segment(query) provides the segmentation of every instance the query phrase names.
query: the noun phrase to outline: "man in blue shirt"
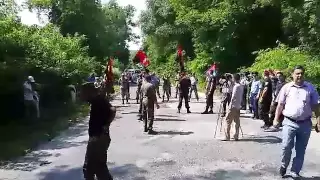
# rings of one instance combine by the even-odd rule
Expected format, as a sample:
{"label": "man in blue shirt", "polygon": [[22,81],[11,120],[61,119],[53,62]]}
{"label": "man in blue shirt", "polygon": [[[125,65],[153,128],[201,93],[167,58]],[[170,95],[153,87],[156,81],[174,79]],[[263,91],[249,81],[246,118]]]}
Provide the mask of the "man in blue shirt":
{"label": "man in blue shirt", "polygon": [[156,73],[152,73],[151,76],[151,83],[155,86],[156,90],[156,92],[159,98],[161,98],[159,90],[160,83],[160,79],[154,74]]}
{"label": "man in blue shirt", "polygon": [[252,75],[253,79],[250,90],[250,102],[253,112],[253,118],[259,119],[258,114],[258,99],[255,97],[258,95],[261,83],[260,79],[259,79],[258,74],[259,73],[255,72],[254,71]]}

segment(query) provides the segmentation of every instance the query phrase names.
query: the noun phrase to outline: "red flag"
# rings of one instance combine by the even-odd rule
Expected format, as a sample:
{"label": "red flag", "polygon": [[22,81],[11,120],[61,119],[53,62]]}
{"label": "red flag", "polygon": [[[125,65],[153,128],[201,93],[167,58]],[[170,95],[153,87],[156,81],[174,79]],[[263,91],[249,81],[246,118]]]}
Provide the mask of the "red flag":
{"label": "red flag", "polygon": [[183,50],[181,45],[178,45],[177,52],[178,56],[181,58],[183,55]]}
{"label": "red flag", "polygon": [[113,64],[113,60],[114,62],[113,57],[111,57],[108,62],[106,68],[106,73],[108,82],[109,81],[113,81],[113,69],[112,71]]}
{"label": "red flag", "polygon": [[133,60],[134,63],[139,63],[143,65],[145,67],[149,66],[150,64],[150,62],[146,54],[146,53],[141,50],[139,50],[136,54],[136,55]]}

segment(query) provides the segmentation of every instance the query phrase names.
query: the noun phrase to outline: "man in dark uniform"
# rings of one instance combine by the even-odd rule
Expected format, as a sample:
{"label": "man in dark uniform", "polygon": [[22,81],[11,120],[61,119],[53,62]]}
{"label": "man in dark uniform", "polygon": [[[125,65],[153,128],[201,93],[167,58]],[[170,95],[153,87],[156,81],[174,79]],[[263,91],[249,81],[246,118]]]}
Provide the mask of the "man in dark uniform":
{"label": "man in dark uniform", "polygon": [[271,80],[269,76],[269,71],[265,70],[264,73],[264,82],[262,83],[262,87],[258,95],[259,97],[259,110],[260,118],[264,121],[264,125],[260,128],[266,129],[272,126],[273,124],[272,120],[270,120],[269,115],[270,108],[272,100],[272,84]]}
{"label": "man in dark uniform", "polygon": [[180,77],[179,73],[178,73],[175,78],[175,89],[176,91],[175,98],[177,98],[179,93],[179,81]]}
{"label": "man in dark uniform", "polygon": [[[136,98],[137,104],[139,104],[141,89],[143,79],[143,75],[144,74],[140,73],[138,78],[137,81],[137,85]],[[139,113],[141,113],[140,111]]]}
{"label": "man in dark uniform", "polygon": [[166,94],[168,103],[169,101],[170,93],[171,85],[169,77],[164,77],[163,80],[163,84],[162,88],[163,86],[163,91],[162,102],[164,102],[165,96]]}
{"label": "man in dark uniform", "polygon": [[191,80],[187,77],[185,72],[181,72],[181,77],[179,81],[179,101],[178,108],[178,112],[179,114],[182,106],[182,102],[184,98],[185,104],[185,106],[187,110],[187,113],[192,113],[190,112],[189,99],[189,90],[191,86]]}
{"label": "man in dark uniform", "polygon": [[[144,132],[148,132],[148,134],[154,134],[157,132],[153,131],[154,113],[154,106],[155,104],[158,110],[159,108],[159,106],[157,101],[156,88],[151,82],[152,81],[152,77],[150,76],[146,76],[142,86],[141,89],[143,99],[142,104],[142,109],[144,124]],[[149,123],[146,122],[150,121],[149,122]]]}
{"label": "man in dark uniform", "polygon": [[83,167],[83,172],[85,180],[94,180],[96,176],[97,180],[111,180],[113,179],[109,171],[106,163],[107,161],[107,151],[109,147],[111,140],[109,130],[110,125],[113,120],[115,116],[116,112],[115,108],[110,104],[106,97],[104,93],[95,87],[93,83],[87,83],[83,85],[82,84],[80,92],[81,99],[90,103],[91,107],[89,123],[89,139],[86,152],[85,159]]}
{"label": "man in dark uniform", "polygon": [[[275,117],[276,108],[278,104],[277,98],[280,91],[282,87],[286,84],[285,79],[285,77],[282,72],[280,72],[280,71],[276,73],[276,77],[278,78],[276,86],[273,92],[273,97],[270,109],[270,120],[273,121]],[[281,114],[279,121],[280,121],[277,125],[277,126],[272,127],[266,130],[269,132],[278,131],[281,126],[282,126],[283,115]]]}
{"label": "man in dark uniform", "polygon": [[[213,114],[213,100],[214,90],[215,92],[217,82],[216,81],[216,77],[213,76],[213,70],[211,70],[210,73],[210,75],[207,79],[206,96],[207,96],[206,99],[206,108],[204,112],[201,113],[203,114]],[[210,111],[208,111],[209,109],[210,107]]]}
{"label": "man in dark uniform", "polygon": [[125,99],[128,104],[129,96],[129,91],[128,91],[130,84],[129,86],[129,81],[126,75],[123,73],[120,79],[119,78],[120,89],[122,101],[122,104],[124,104]]}

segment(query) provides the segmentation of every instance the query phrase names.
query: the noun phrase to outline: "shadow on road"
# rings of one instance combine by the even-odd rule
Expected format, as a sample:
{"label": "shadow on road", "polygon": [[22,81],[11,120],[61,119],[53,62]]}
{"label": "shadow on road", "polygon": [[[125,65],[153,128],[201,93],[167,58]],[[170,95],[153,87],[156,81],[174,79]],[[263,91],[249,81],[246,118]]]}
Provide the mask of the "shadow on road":
{"label": "shadow on road", "polygon": [[[147,180],[144,176],[147,172],[147,171],[141,168],[140,168],[133,164],[127,164],[119,166],[117,166],[113,163],[108,163],[109,168],[110,172],[114,178],[121,179],[142,180]],[[83,179],[83,176],[82,167],[72,168],[73,169],[68,169],[68,167],[56,167],[56,168],[48,172],[44,172],[40,173],[37,175],[39,179],[40,180],[79,180]]]}
{"label": "shadow on road", "polygon": [[155,116],[166,117],[177,117],[179,116],[173,115],[166,114],[168,115],[162,114],[164,115],[157,115]]}
{"label": "shadow on road", "polygon": [[247,138],[239,139],[239,142],[254,142],[268,144],[277,144],[282,142],[282,139],[276,136],[250,136]]}
{"label": "shadow on road", "polygon": [[179,177],[174,177],[169,179],[172,180],[216,180],[233,179],[248,179],[256,177],[260,177],[262,174],[259,172],[255,171],[245,172],[238,170],[225,170],[219,169],[215,171],[207,174],[191,176]]}
{"label": "shadow on road", "polygon": [[178,119],[166,118],[155,118],[154,121],[187,121],[183,119]]}
{"label": "shadow on road", "polygon": [[48,143],[38,146],[35,151],[29,153],[25,156],[6,162],[0,166],[1,169],[14,170],[27,171],[31,171],[43,166],[47,165],[52,163],[47,158],[54,157],[58,157],[62,154],[51,152],[51,151],[55,150],[81,146],[86,144],[88,140],[79,141],[75,141],[76,138],[82,136],[86,135],[88,127],[86,123],[81,123],[71,127],[60,136]]}
{"label": "shadow on road", "polygon": [[[0,167],[1,169],[12,170],[28,171],[32,171],[42,166],[52,163],[46,160],[45,159],[49,157],[54,156],[52,153],[50,153],[43,151],[39,151],[37,152],[33,152],[28,154],[24,157],[19,159],[8,162]],[[61,156],[60,155],[60,154],[56,154],[55,157]]]}
{"label": "shadow on road", "polygon": [[187,131],[189,132],[175,131],[157,131],[157,135],[190,135],[194,133],[195,132]]}

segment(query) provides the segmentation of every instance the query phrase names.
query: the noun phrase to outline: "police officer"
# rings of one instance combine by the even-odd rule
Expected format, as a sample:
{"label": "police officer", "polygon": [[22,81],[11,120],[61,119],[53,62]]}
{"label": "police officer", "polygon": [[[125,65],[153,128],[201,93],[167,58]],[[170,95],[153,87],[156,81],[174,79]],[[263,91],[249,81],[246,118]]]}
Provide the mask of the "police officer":
{"label": "police officer", "polygon": [[[154,134],[157,132],[153,131],[154,113],[154,106],[155,104],[158,110],[159,108],[159,104],[158,106],[156,91],[155,86],[151,83],[152,79],[152,77],[150,76],[146,76],[145,79],[145,81],[142,86],[141,89],[143,99],[142,102],[142,111],[144,123],[144,132],[148,132],[148,134]],[[148,122],[149,119],[149,124]]]}
{"label": "police officer", "polygon": [[128,90],[129,86],[129,81],[126,75],[125,76],[124,72],[119,80],[121,95],[122,99],[122,103],[123,105],[126,98],[126,101],[128,104],[129,96]]}
{"label": "police officer", "polygon": [[165,96],[166,94],[167,98],[167,101],[169,101],[170,93],[171,85],[170,80],[168,76],[165,76],[163,79],[163,91],[162,102],[164,102]]}
{"label": "police officer", "polygon": [[[206,95],[206,108],[204,112],[201,114],[213,114],[213,98],[214,92],[216,88],[216,77],[213,76],[213,70],[211,70],[208,77],[207,78]],[[210,107],[210,111],[208,111],[209,109]]]}
{"label": "police officer", "polygon": [[181,77],[179,81],[179,101],[178,108],[178,112],[179,114],[182,106],[182,102],[184,98],[185,104],[185,106],[187,110],[187,113],[191,113],[190,111],[189,100],[188,95],[189,97],[189,90],[191,86],[191,82],[189,78],[186,76],[185,72],[181,72]]}
{"label": "police officer", "polygon": [[139,103],[140,97],[140,93],[143,80],[143,75],[144,74],[140,73],[137,80],[137,84],[136,99],[138,105]]}

